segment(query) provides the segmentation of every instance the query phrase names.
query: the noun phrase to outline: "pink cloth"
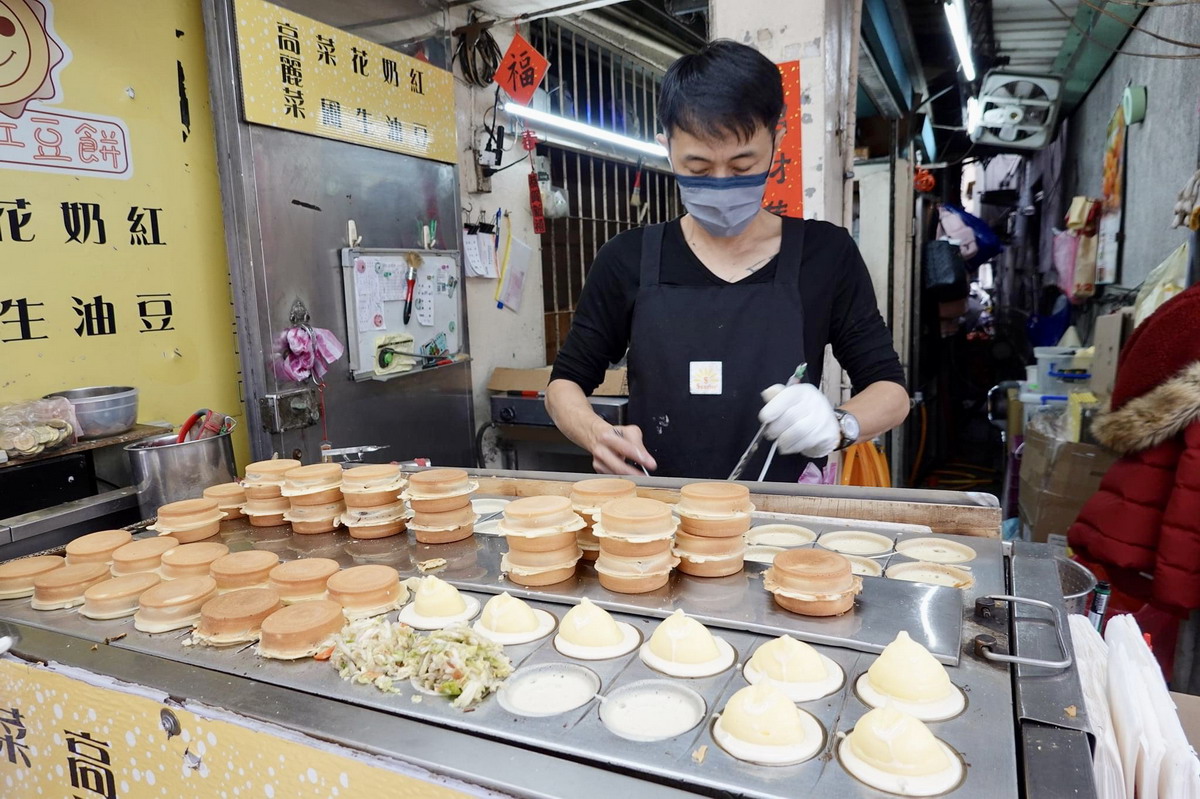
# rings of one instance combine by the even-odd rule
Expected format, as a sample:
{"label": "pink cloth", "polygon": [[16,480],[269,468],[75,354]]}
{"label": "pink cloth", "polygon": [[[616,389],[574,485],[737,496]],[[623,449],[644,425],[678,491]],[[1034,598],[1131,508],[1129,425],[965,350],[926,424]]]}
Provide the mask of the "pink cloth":
{"label": "pink cloth", "polygon": [[315,376],[316,380],[321,380],[327,372],[330,365],[342,357],[345,352],[345,347],[331,331],[319,328],[292,327],[282,333],[278,340],[279,357],[275,361],[275,373],[280,379],[300,382]]}

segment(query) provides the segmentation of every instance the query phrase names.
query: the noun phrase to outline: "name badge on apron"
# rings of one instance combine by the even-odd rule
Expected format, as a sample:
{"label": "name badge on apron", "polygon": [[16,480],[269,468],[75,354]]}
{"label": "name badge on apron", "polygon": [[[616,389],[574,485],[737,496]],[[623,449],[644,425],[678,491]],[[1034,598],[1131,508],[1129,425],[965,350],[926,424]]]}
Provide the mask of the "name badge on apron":
{"label": "name badge on apron", "polygon": [[690,391],[691,395],[722,395],[722,361],[693,361],[689,363]]}

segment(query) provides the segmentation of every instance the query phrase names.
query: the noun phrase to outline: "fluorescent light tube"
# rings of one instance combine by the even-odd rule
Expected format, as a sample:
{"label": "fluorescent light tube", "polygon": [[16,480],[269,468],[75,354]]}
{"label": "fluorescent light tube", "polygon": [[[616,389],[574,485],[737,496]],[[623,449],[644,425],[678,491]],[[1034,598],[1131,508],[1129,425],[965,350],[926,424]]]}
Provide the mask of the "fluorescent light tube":
{"label": "fluorescent light tube", "polygon": [[965,4],[968,0],[945,0],[943,5],[949,26],[965,77],[968,82],[975,80],[976,72],[972,54],[970,34],[967,21]]}
{"label": "fluorescent light tube", "polygon": [[967,108],[966,131],[972,138],[980,126],[982,121],[982,110],[980,102],[976,97],[972,96],[967,98]]}
{"label": "fluorescent light tube", "polygon": [[625,136],[590,125],[530,108],[511,102],[505,102],[504,111],[510,114],[531,121],[535,126],[542,125],[564,132],[575,134],[593,141],[601,141],[639,153],[662,158],[667,158],[667,149],[654,142],[646,142]]}

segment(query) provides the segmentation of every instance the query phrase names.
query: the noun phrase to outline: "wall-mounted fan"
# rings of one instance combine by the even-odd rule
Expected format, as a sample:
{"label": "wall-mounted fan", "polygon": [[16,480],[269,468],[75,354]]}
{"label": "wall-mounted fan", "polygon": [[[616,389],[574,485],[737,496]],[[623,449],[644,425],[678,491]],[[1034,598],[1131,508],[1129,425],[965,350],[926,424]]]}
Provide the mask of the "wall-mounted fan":
{"label": "wall-mounted fan", "polygon": [[978,99],[978,117],[969,122],[971,139],[979,143],[1006,149],[1038,149],[1047,145],[1053,138],[1060,103],[1061,79],[1053,76],[1020,74],[993,70],[985,76]]}

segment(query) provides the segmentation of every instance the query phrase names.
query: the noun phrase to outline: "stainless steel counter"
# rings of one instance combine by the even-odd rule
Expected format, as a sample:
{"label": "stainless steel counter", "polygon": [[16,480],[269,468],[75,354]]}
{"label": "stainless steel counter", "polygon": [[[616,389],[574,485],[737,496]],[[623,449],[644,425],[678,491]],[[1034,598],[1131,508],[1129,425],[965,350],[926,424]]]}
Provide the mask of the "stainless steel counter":
{"label": "stainless steel counter", "polygon": [[[582,596],[589,596],[648,636],[659,619],[678,606],[701,619],[736,649],[738,665],[712,678],[681,681],[704,697],[709,717],[687,733],[659,743],[636,744],[614,736],[599,722],[598,699],[561,716],[538,719],[512,716],[491,697],[472,713],[461,713],[433,696],[414,703],[415,689],[390,694],[342,681],[327,663],[263,661],[248,651],[182,647],[180,633],[152,636],[134,631],[129,619],[92,623],[72,611],[33,612],[27,600],[0,601],[0,617],[13,624],[23,638],[17,648],[26,658],[54,659],[130,679],[355,746],[386,753],[469,781],[523,796],[612,797],[618,790],[637,797],[675,796],[680,791],[716,796],[797,797],[885,797],[851,778],[837,760],[835,743],[868,709],[854,693],[853,683],[897,630],[906,629],[936,651],[968,698],[967,710],[955,719],[930,725],[933,733],[959,751],[968,767],[965,782],[948,796],[977,797],[1059,796],[1028,786],[1060,785],[1074,796],[1093,796],[1083,704],[1073,668],[1014,671],[977,653],[974,638],[985,633],[997,639],[993,651],[1006,653],[1011,621],[1003,611],[991,619],[973,615],[976,597],[1011,592],[1054,600],[1058,580],[1041,548],[1022,549],[1012,558],[998,540],[958,538],[979,553],[969,565],[977,583],[966,591],[868,577],[855,613],[829,623],[775,611],[761,584],[761,567],[750,563],[745,574],[709,581],[677,574],[668,588],[646,596],[622,596],[603,591],[589,566],[574,581],[538,592],[519,588],[498,576],[502,538],[483,536],[455,545],[425,547],[403,537],[358,542],[343,534],[295,537],[287,530],[232,524],[221,536],[232,549],[270,549],[286,559],[308,556],[334,557],[345,565],[372,562],[391,564],[405,576],[417,575],[416,563],[438,556],[448,561],[439,575],[482,600],[502,590],[523,595],[558,618]],[[753,766],[731,758],[711,739],[711,718],[745,681],[739,668],[758,645],[783,631],[809,640],[846,671],[846,685],[831,697],[801,705],[819,720],[825,733],[825,746],[815,758],[793,767]],[[1052,660],[1058,647],[1054,612],[1023,608],[1016,612],[1018,654]],[[658,677],[634,655],[587,664],[601,679],[601,695],[640,679]],[[548,639],[506,650],[517,667],[565,660]],[[1036,754],[1048,741],[1072,757],[1057,764]],[[457,742],[457,758],[433,746],[412,747],[413,740]],[[123,632],[126,636],[94,651],[78,641],[99,642]],[[692,755],[703,746],[709,747],[701,764]],[[261,693],[272,702],[246,701]],[[551,774],[570,781],[556,783],[546,781]],[[196,677],[181,681],[180,667]]]}

